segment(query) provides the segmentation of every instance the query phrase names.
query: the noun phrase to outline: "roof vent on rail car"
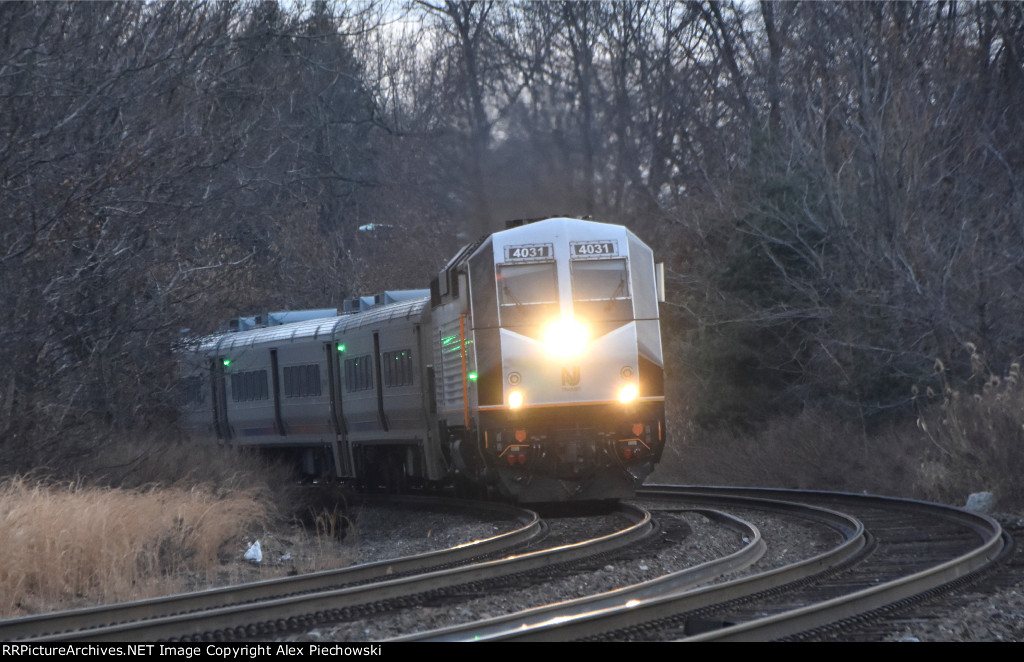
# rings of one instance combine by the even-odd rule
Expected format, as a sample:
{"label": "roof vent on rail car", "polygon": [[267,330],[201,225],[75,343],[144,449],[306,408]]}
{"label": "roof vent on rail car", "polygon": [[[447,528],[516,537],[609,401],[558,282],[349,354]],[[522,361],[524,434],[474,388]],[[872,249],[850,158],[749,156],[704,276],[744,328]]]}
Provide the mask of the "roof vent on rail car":
{"label": "roof vent on rail car", "polygon": [[335,307],[330,309],[314,309],[295,311],[285,311],[273,312],[247,317],[241,317],[228,320],[226,327],[229,332],[247,331],[251,329],[268,327],[315,319],[338,316],[338,311]]}
{"label": "roof vent on rail car", "polygon": [[413,290],[391,290],[382,292],[375,295],[351,298],[344,301],[343,308],[343,313],[353,313],[365,311],[375,307],[408,300],[426,297],[431,293],[428,289],[415,289]]}

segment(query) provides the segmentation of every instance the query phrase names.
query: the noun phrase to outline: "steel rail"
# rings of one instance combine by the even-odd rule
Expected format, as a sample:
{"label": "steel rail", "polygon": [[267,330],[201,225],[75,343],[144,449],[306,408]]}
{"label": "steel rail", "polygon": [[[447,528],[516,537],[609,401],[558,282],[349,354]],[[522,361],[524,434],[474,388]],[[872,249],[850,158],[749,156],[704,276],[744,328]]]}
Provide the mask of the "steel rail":
{"label": "steel rail", "polygon": [[547,621],[502,628],[472,636],[472,640],[561,641],[583,638],[647,623],[677,614],[739,599],[813,576],[845,564],[858,557],[868,546],[864,527],[858,520],[840,512],[820,507],[788,502],[770,502],[763,499],[727,494],[717,496],[673,490],[657,492],[643,489],[637,497],[659,496],[720,506],[724,502],[741,507],[768,509],[820,523],[840,533],[841,542],[831,550],[783,567],[705,587],[674,591],[646,599],[635,599],[612,606],[603,606],[579,613],[574,610],[558,614],[558,605],[552,605]]}
{"label": "steel rail", "polygon": [[622,530],[594,539],[500,559],[363,585],[223,607],[47,636],[45,640],[110,641],[206,638],[236,638],[265,635],[276,630],[288,630],[305,623],[326,621],[348,609],[445,589],[454,586],[502,577],[602,554],[636,542],[651,534],[656,529],[649,513],[635,506],[620,504],[617,510],[631,519],[632,524]]}
{"label": "steel rail", "polygon": [[900,509],[920,513],[950,522],[974,532],[979,538],[978,545],[967,552],[914,573],[814,604],[792,609],[686,638],[685,641],[763,641],[786,637],[864,615],[941,588],[980,570],[995,562],[1010,545],[1011,541],[998,522],[988,516],[945,505],[906,499],[854,494],[783,490],[755,490],[734,488],[728,491],[737,494],[769,494],[791,498],[809,498]]}
{"label": "steel rail", "polygon": [[535,541],[547,531],[536,512],[498,503],[483,503],[443,498],[405,497],[363,497],[364,502],[454,512],[477,513],[487,518],[502,517],[519,523],[515,529],[492,537],[462,544],[449,548],[342,568],[143,600],[57,612],[13,619],[0,620],[0,640],[11,641],[35,638],[67,632],[79,633],[89,629],[241,604],[289,595],[323,590],[330,587],[379,581],[400,574],[423,571],[454,563],[461,563]]}
{"label": "steel rail", "polygon": [[573,618],[581,617],[599,610],[617,608],[628,608],[632,602],[678,593],[695,587],[728,573],[742,571],[757,562],[765,554],[766,546],[758,528],[747,521],[719,511],[703,509],[682,509],[682,512],[698,513],[730,529],[747,542],[738,550],[728,555],[643,582],[600,594],[518,612],[481,621],[394,638],[386,641],[477,641],[506,638],[509,634],[527,628],[535,628]]}

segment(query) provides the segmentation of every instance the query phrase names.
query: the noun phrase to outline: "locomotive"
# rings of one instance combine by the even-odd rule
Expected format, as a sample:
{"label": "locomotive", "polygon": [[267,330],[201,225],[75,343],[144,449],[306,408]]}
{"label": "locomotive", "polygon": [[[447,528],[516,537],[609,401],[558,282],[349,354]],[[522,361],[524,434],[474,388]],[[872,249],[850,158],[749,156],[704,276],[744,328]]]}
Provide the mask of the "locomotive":
{"label": "locomotive", "polygon": [[301,457],[304,470],[370,488],[423,489],[459,484],[526,503],[629,498],[660,459],[665,442],[663,362],[658,303],[664,300],[664,278],[651,249],[624,226],[563,217],[518,222],[462,248],[431,282],[429,290],[395,291],[346,301],[343,310],[279,313],[233,321],[233,330],[194,341],[183,351],[184,425],[233,445],[291,450]]}

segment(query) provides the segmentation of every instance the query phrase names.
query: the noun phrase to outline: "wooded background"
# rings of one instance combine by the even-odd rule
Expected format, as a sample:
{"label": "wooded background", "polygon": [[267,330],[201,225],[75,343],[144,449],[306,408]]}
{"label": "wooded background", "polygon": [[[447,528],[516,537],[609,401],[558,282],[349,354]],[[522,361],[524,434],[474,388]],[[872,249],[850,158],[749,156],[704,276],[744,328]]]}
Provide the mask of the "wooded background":
{"label": "wooded background", "polygon": [[0,2],[0,348],[0,459],[8,472],[95,452],[107,433],[165,427],[173,419],[176,399],[172,349],[185,335],[213,331],[228,318],[273,310],[336,306],[345,297],[425,284],[461,245],[513,218],[585,214],[634,229],[668,265],[670,299],[663,309],[672,430],[680,444],[711,430],[751,431],[810,410],[866,433],[920,417],[925,396],[939,403],[957,388],[1013,377],[1024,347],[1024,3],[1010,2],[592,2],[433,2],[406,3]]}

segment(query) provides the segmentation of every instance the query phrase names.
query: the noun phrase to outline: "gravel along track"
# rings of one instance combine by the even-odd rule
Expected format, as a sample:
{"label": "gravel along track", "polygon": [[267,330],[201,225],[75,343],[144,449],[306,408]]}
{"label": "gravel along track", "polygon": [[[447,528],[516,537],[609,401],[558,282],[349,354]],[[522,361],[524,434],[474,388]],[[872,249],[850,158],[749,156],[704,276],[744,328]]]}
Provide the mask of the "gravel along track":
{"label": "gravel along track", "polygon": [[488,538],[507,532],[519,525],[511,521],[491,521],[473,513],[445,512],[434,509],[411,509],[402,505],[370,502],[350,506],[350,525],[343,541],[317,539],[297,529],[283,529],[263,536],[264,568],[241,560],[244,549],[238,551],[238,566],[254,580],[273,572],[274,566],[284,566],[291,570],[301,570],[303,563],[307,563],[319,556],[337,557],[341,567],[424,553]]}
{"label": "gravel along track", "polygon": [[[799,607],[809,608],[789,613],[811,616],[794,620],[793,624],[806,620],[825,624],[808,606],[840,595],[863,598],[859,608],[872,610],[869,604],[881,606],[898,599],[897,606],[871,612],[869,617],[860,616],[844,622],[877,624],[879,615],[885,617],[916,603],[907,590],[914,584],[919,592],[935,585],[926,577],[945,578],[947,582],[959,577],[951,586],[959,586],[968,567],[990,558],[1002,547],[994,533],[993,525],[939,506],[857,496],[742,489],[738,492],[760,492],[774,498],[812,503],[850,514],[862,520],[876,544],[869,547],[870,554],[827,581],[798,584],[781,591],[773,591],[759,599],[700,614],[710,620],[718,618],[727,623],[746,623],[752,619]],[[638,633],[622,633],[628,639],[660,640],[684,637],[674,618]],[[792,628],[787,635],[773,625],[754,637],[794,636]],[[851,612],[843,607],[846,601],[829,603],[836,608],[833,618],[846,618]],[[824,632],[837,635],[828,637],[816,632],[815,637],[846,641],[841,631],[829,626]],[[734,628],[708,634],[754,638]],[[921,638],[913,635],[894,638],[875,635],[876,640],[912,640]],[[913,575],[914,582],[887,583]],[[969,552],[959,561],[971,561],[953,566],[951,560]],[[807,622],[802,627],[820,627]],[[932,588],[926,595],[940,593]],[[809,637],[803,633],[796,638],[804,639]],[[876,632],[885,625],[874,625]],[[949,570],[930,574],[931,570]],[[771,621],[757,621],[769,625]],[[750,633],[763,631],[750,629]]]}
{"label": "gravel along track", "polygon": [[[665,507],[662,503],[651,507],[660,529],[652,538],[625,551],[575,564],[570,568],[552,568],[481,589],[477,587],[451,593],[443,598],[361,620],[320,627],[287,638],[294,641],[332,641],[379,640],[446,627],[605,592],[644,581],[732,553],[746,543],[737,534],[695,512]],[[759,565],[781,564],[790,552],[810,556],[837,542],[834,534],[796,520],[780,524],[776,518],[770,522],[760,513],[751,512],[751,518],[761,520],[780,537],[773,546],[775,557],[762,560]],[[545,518],[552,532],[543,545],[562,544],[604,534],[623,525],[614,515]]]}
{"label": "gravel along track", "polygon": [[[563,570],[554,569],[550,571],[533,573],[526,580],[521,576],[496,582],[485,590],[477,586],[453,591],[441,598],[433,598],[409,608],[383,613],[374,614],[371,618],[324,626],[287,638],[293,641],[351,641],[378,640],[484,618],[493,615],[521,609],[517,604],[537,600],[536,604],[546,604],[553,600],[546,597],[557,593],[548,593],[543,587]],[[620,515],[613,513],[586,517],[544,518],[551,532],[540,545],[546,548],[570,544],[617,531],[632,523]]]}
{"label": "gravel along track", "polygon": [[[306,641],[350,641],[378,639],[432,629],[581,596],[648,579],[662,573],[734,550],[737,544],[734,533],[724,530],[696,514],[669,514],[658,510],[663,504],[646,503],[662,527],[655,541],[631,554],[632,558],[606,559],[596,567],[582,568],[556,581],[551,577],[539,578],[517,590],[494,591],[492,595],[467,596],[456,604],[424,604],[363,623],[350,623],[321,628],[289,638]],[[819,634],[811,640],[838,641],[1024,641],[1024,548],[1019,542],[1008,560],[961,588],[908,606],[868,623]],[[733,513],[760,527],[769,551],[751,570],[761,570],[791,562],[835,543],[831,534],[801,521],[780,522],[776,516],[752,511],[737,511]],[[573,537],[572,530],[591,526],[568,518],[550,520],[553,529],[548,544]],[[1024,541],[1024,515],[1004,514],[996,517],[1017,541]],[[392,552],[416,541],[397,536],[379,544]],[[375,543],[367,542],[366,553],[372,555]]]}
{"label": "gravel along track", "polygon": [[[513,580],[514,585],[482,591],[478,589],[374,616],[369,619],[321,626],[306,632],[284,636],[291,641],[355,641],[378,640],[443,627],[618,588],[733,551],[741,544],[736,535],[695,513],[675,512],[660,503],[646,503],[662,527],[653,540],[624,554],[577,566],[569,573],[559,569]],[[816,640],[849,641],[1024,641],[1024,551],[1018,547],[1009,562],[982,575],[978,580],[954,592],[912,605],[869,624],[818,634]],[[361,562],[407,554],[425,549],[496,534],[495,525],[463,516],[427,518],[380,510],[363,514],[356,542],[349,538],[344,544],[347,553],[357,554],[351,562]],[[755,511],[729,511],[760,527],[769,551],[750,571],[769,569],[809,556],[834,544],[834,533],[801,521],[780,521],[777,516]],[[543,545],[563,544],[613,529],[616,524],[608,517],[600,525],[595,518],[547,517],[552,530]],[[1004,515],[998,519],[1019,541],[1024,533],[1024,518]]]}
{"label": "gravel along track", "polygon": [[1002,514],[995,517],[1015,541],[1015,547],[1005,562],[978,576],[975,580],[960,588],[911,605],[866,624],[825,633],[813,639],[818,641],[969,642],[1024,641],[1024,516],[1013,514]]}
{"label": "gravel along track", "polygon": [[[529,586],[520,586],[521,591],[473,598],[458,605],[423,605],[366,623],[339,624],[288,637],[295,641],[363,641],[422,631],[584,595],[589,585],[596,592],[647,579],[679,567],[679,563],[693,564],[736,549],[734,535],[696,514],[667,516],[658,511],[664,504],[639,502],[649,506],[661,526],[657,541],[628,559],[612,560],[557,582],[540,580]],[[909,606],[869,624],[824,633],[810,640],[833,641],[953,642],[958,641],[1024,641],[1024,514],[1004,513],[995,517],[1017,542],[1010,559],[960,589]],[[428,518],[396,509],[367,508],[357,515],[357,532],[342,544],[348,562],[359,563],[439,548],[500,533],[505,524],[482,522],[466,515],[439,515]],[[760,528],[769,550],[751,571],[785,564],[832,543],[831,534],[799,521],[777,524],[776,517],[757,512],[735,512]],[[548,518],[554,528],[544,544],[554,544],[584,537],[586,524]],[[287,541],[281,551],[294,550],[296,537],[281,533]]]}

